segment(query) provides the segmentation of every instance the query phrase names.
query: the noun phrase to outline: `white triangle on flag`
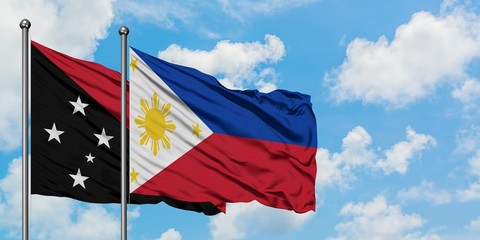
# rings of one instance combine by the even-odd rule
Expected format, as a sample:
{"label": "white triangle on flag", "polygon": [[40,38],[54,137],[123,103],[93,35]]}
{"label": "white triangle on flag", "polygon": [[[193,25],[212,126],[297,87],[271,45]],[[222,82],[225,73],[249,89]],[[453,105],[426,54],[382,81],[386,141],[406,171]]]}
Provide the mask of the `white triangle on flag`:
{"label": "white triangle on flag", "polygon": [[[161,79],[133,50],[130,50],[131,63],[130,76],[130,121],[129,125],[130,133],[130,192],[133,192],[144,183],[167,167],[194,147],[212,134],[212,132],[208,127]],[[158,102],[156,106],[152,103]],[[141,144],[142,138],[144,142]],[[154,146],[158,143],[158,147]],[[132,168],[134,171],[132,175]]]}

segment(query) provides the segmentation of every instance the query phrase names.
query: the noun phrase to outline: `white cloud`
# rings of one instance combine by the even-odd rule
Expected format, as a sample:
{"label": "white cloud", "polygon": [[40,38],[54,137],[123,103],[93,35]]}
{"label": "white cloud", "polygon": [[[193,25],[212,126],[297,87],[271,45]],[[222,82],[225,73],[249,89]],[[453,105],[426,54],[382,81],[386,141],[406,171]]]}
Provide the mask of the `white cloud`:
{"label": "white cloud", "polygon": [[381,170],[387,175],[396,172],[403,174],[407,172],[410,161],[416,156],[429,147],[435,145],[435,140],[432,136],[423,134],[416,133],[409,125],[406,130],[406,134],[407,140],[399,142],[388,149],[383,153],[384,157],[371,146],[372,142],[372,138],[363,127],[357,126],[348,133],[346,137],[342,140],[342,152],[331,154],[328,150],[322,148],[317,151],[317,177],[319,180],[316,188],[321,189],[337,185],[343,188],[347,188],[350,182],[356,179],[353,170],[359,168],[363,168],[373,170]]}
{"label": "white cloud", "polygon": [[[127,21],[131,18],[143,23],[154,24],[168,30],[178,31],[180,29],[187,29],[210,39],[221,39],[223,34],[229,34],[245,27],[244,23],[257,16],[270,15],[309,5],[320,0],[260,0],[236,1],[224,0],[210,1],[188,0],[179,1],[163,0],[116,0],[115,7],[115,13],[120,17],[120,21]],[[216,31],[220,27],[227,27],[227,30]],[[218,18],[222,18],[221,22]]]}
{"label": "white cloud", "polygon": [[152,22],[164,28],[169,29],[175,28],[178,23],[185,23],[192,22],[196,17],[196,12],[194,6],[195,4],[198,8],[202,3],[197,1],[185,1],[177,2],[179,1],[159,0],[118,0],[115,5],[115,10],[119,15],[126,16],[132,16],[141,22]]}
{"label": "white cloud", "polygon": [[360,100],[366,103],[381,104],[390,108],[403,107],[427,96],[432,95],[439,86],[449,81],[453,82],[463,80],[466,75],[466,68],[473,59],[480,57],[480,47],[478,43],[480,39],[480,17],[473,13],[468,12],[459,8],[444,13],[440,16],[435,16],[427,12],[419,12],[414,14],[408,23],[402,25],[397,28],[393,40],[388,41],[386,36],[382,36],[375,42],[360,38],[356,38],[348,45],[346,58],[341,66],[325,76],[325,80],[331,84],[331,96],[337,101]]}
{"label": "white cloud", "polygon": [[141,215],[140,210],[140,206],[136,206],[132,208],[130,205],[128,208],[127,206],[127,231],[129,231],[133,228],[134,224],[134,220],[138,219],[140,216]]}
{"label": "white cloud", "polygon": [[234,18],[242,21],[248,17],[258,15],[268,15],[273,14],[280,11],[288,10],[294,8],[305,6],[320,0],[260,0],[262,1],[256,0],[237,1],[233,0],[218,0],[222,7],[224,11]]}
{"label": "white cloud", "polygon": [[335,158],[331,157],[329,151],[326,149],[322,148],[317,150],[317,180],[316,187],[318,192],[328,187],[338,186],[342,188],[347,188],[349,183],[355,179],[355,178],[348,165],[345,165],[341,159],[337,157]]}
{"label": "white cloud", "polygon": [[315,213],[311,211],[303,214],[298,214],[292,211],[272,208],[262,205],[255,201],[248,203],[242,203],[228,204],[227,208],[228,210],[226,214],[220,214],[211,218],[209,224],[212,239],[231,240],[244,239],[250,235],[254,235],[266,233],[271,234],[284,234],[298,229],[315,215]]}
{"label": "white cloud", "polygon": [[424,225],[425,221],[419,214],[403,214],[400,205],[389,205],[383,196],[377,196],[372,201],[365,203],[348,203],[340,210],[340,215],[352,218],[351,220],[337,224],[334,229],[338,232],[337,237],[329,239],[367,239],[371,240],[382,239],[428,239],[438,239],[438,236],[430,234],[422,237],[422,234],[412,231]]}
{"label": "white cloud", "polygon": [[480,182],[476,182],[471,184],[468,189],[462,190],[458,190],[457,193],[457,197],[461,202],[465,202],[477,200],[480,200]]}
{"label": "white cloud", "polygon": [[458,0],[443,0],[443,1],[440,7],[440,11],[443,13],[444,13],[450,10],[455,8],[456,5],[457,7]]}
{"label": "white cloud", "polygon": [[[67,198],[52,197],[48,197],[37,195],[31,195],[30,234],[32,238],[39,239],[113,239],[119,238],[119,220],[117,215],[109,212],[105,207],[92,204],[83,204]],[[10,163],[7,176],[0,180],[0,222],[0,228],[7,231],[10,237],[15,238],[20,237],[21,225],[21,159],[19,158],[14,160]]]}
{"label": "white cloud", "polygon": [[468,78],[465,82],[464,81],[460,88],[456,89],[452,92],[452,96],[462,102],[467,110],[475,110],[477,107],[477,105],[480,100],[480,81],[477,80],[472,78]]}
{"label": "white cloud", "polygon": [[[98,205],[91,205],[87,207],[79,207],[74,204],[73,209],[67,209],[67,213],[70,215],[66,222],[54,224],[47,223],[50,219],[55,218],[64,213],[57,210],[53,210],[49,213],[50,217],[47,219],[44,215],[40,220],[42,224],[36,223],[41,226],[33,228],[33,235],[41,236],[45,239],[86,239],[96,239],[100,240],[105,239],[119,239],[119,226],[120,224],[118,218],[111,213],[105,208]],[[45,200],[45,203],[52,204],[49,200]],[[35,208],[34,204],[31,208]],[[68,216],[64,216],[65,219]]]}
{"label": "white cloud", "polygon": [[[464,202],[475,201],[480,200],[480,181],[479,181],[470,184],[470,186],[466,189],[461,190],[457,190],[457,197],[459,201]],[[468,160],[468,170],[472,175],[477,177],[480,180],[480,150],[477,150],[475,154]]]}
{"label": "white cloud", "polygon": [[155,240],[181,240],[182,238],[182,237],[181,233],[177,231],[173,228],[171,228],[166,231],[167,232],[162,233],[160,237]]}
{"label": "white cloud", "polygon": [[435,205],[438,205],[450,203],[452,199],[451,195],[445,190],[436,190],[434,184],[428,181],[422,181],[419,186],[412,187],[408,189],[403,189],[397,193],[397,198],[402,201],[415,200],[422,200],[426,201],[431,202]]}
{"label": "white cloud", "polygon": [[247,86],[255,86],[266,91],[276,89],[276,75],[273,68],[261,68],[259,65],[275,63],[281,60],[285,53],[285,47],[281,39],[274,35],[265,35],[265,44],[259,42],[235,43],[226,40],[218,42],[212,51],[196,50],[192,50],[173,44],[163,51],[159,52],[158,57],[175,63],[192,67],[209,74],[224,77],[220,80],[226,87],[242,89]]}
{"label": "white cloud", "polygon": [[[21,191],[22,186],[21,183],[21,158],[13,160],[10,164],[8,170],[7,176],[0,180],[0,216],[4,216],[0,220],[0,227],[16,228],[21,227],[21,208],[22,210],[21,196],[22,192]],[[63,208],[62,204],[57,206],[61,209]]]}
{"label": "white cloud", "polygon": [[480,234],[480,217],[476,219],[471,221],[467,226],[465,226],[466,233],[467,232],[476,232]]}
{"label": "white cloud", "polygon": [[136,206],[132,209],[129,209],[127,215],[129,219],[127,220],[132,220],[136,219],[140,217],[140,206]]}
{"label": "white cloud", "polygon": [[439,235],[435,233],[429,233],[423,234],[419,232],[417,232],[415,233],[408,234],[401,240],[438,240],[445,239]]}
{"label": "white cloud", "polygon": [[455,240],[459,239],[464,240],[478,240],[480,235],[480,216],[479,218],[471,220],[468,224],[463,227],[463,229],[456,229],[456,231],[450,231],[450,233],[448,233],[442,234],[442,238],[440,239],[451,240]]}
{"label": "white cloud", "polygon": [[[113,17],[113,9],[112,4],[115,0],[90,0],[82,1],[68,0],[64,1],[46,0],[31,1],[25,0],[6,0],[1,7],[2,29],[8,29],[14,35],[20,36],[20,30],[18,24],[22,18],[27,18],[31,21],[32,25],[30,29],[32,39],[60,51],[78,58],[82,58],[93,59],[93,54],[98,44],[98,40],[104,39],[107,35],[107,31],[111,24]],[[12,43],[8,48],[16,45],[20,46],[19,41]],[[3,14],[8,11],[10,14]]]}
{"label": "white cloud", "polygon": [[476,176],[480,178],[480,150],[477,150],[476,154],[473,156],[468,160],[470,168],[471,173]]}
{"label": "white cloud", "polygon": [[347,188],[350,182],[355,179],[352,170],[357,167],[367,167],[372,165],[376,155],[370,148],[370,145],[372,141],[371,137],[363,127],[357,126],[348,133],[346,137],[342,141],[342,152],[330,154],[327,149],[319,149],[317,152],[317,188],[321,190],[327,187],[337,185],[343,188]]}
{"label": "white cloud", "polygon": [[0,78],[0,101],[7,104],[0,104],[0,150],[10,150],[19,146],[21,141],[21,125],[21,30],[18,23],[24,18],[28,18],[32,24],[30,31],[32,39],[63,52],[78,57],[91,59],[100,39],[105,38],[113,17],[112,4],[113,0],[96,0],[80,1],[70,0],[66,1],[44,0],[31,1],[25,0],[1,0],[0,5],[0,29],[2,29],[2,43],[0,47],[0,56],[5,56],[0,61],[2,68],[2,78]]}
{"label": "white cloud", "polygon": [[357,126],[348,133],[346,137],[342,141],[342,152],[338,156],[348,165],[352,166],[352,167],[364,165],[371,165],[375,158],[375,154],[372,150],[368,148],[371,145],[372,141],[371,137],[363,127]]}
{"label": "white cloud", "polygon": [[455,141],[457,146],[456,147],[455,151],[456,153],[460,153],[467,154],[475,151],[480,148],[480,126],[474,125],[473,125],[468,128],[462,129],[457,132]]}
{"label": "white cloud", "polygon": [[419,134],[414,131],[411,127],[407,127],[406,133],[407,137],[407,141],[403,141],[396,144],[391,148],[387,150],[385,154],[387,158],[382,159],[377,162],[375,167],[383,170],[385,174],[389,174],[395,171],[402,174],[405,174],[408,168],[409,162],[413,157],[413,156],[418,154],[422,151],[431,146],[436,146],[436,141],[432,136],[423,134]]}

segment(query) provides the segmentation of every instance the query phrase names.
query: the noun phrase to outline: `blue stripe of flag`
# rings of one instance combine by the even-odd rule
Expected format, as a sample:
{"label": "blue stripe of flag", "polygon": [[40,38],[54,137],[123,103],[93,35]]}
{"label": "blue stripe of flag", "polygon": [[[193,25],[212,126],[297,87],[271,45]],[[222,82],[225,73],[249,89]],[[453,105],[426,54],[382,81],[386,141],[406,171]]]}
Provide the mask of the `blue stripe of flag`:
{"label": "blue stripe of flag", "polygon": [[317,147],[316,124],[309,96],[304,94],[279,89],[269,93],[262,93],[256,90],[230,90],[224,87],[212,76],[203,73],[195,69],[167,62],[132,48],[137,54],[192,110],[214,133],[265,140],[312,147]]}

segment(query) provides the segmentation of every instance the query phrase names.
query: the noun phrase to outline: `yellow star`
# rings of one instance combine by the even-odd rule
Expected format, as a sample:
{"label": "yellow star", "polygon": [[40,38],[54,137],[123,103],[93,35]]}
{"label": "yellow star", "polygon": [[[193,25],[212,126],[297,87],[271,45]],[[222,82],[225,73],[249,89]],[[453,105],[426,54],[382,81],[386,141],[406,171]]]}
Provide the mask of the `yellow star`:
{"label": "yellow star", "polygon": [[201,131],[202,131],[199,126],[199,123],[195,124],[197,125],[192,124],[193,131],[192,134],[196,135],[198,138]]}
{"label": "yellow star", "polygon": [[138,185],[138,181],[137,178],[139,174],[140,173],[136,172],[134,168],[132,166],[132,171],[130,172],[131,182],[135,181]]}
{"label": "yellow star", "polygon": [[129,66],[131,67],[132,72],[135,72],[133,71],[139,67],[137,65],[138,59],[131,57]]}

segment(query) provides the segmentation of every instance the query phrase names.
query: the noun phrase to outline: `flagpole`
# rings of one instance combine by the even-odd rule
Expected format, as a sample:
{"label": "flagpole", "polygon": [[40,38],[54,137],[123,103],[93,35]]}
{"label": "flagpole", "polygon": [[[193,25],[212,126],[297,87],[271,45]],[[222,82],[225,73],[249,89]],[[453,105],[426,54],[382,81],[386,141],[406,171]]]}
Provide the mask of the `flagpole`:
{"label": "flagpole", "polygon": [[127,50],[127,37],[129,30],[126,26],[122,26],[119,30],[119,33],[121,37],[121,240],[127,240],[127,193],[128,189],[127,174],[127,148],[126,150],[127,144],[126,134],[127,129],[126,124],[127,124],[127,120],[126,116],[127,112],[126,96],[127,98],[126,92]]}
{"label": "flagpole", "polygon": [[29,236],[29,189],[29,173],[28,150],[28,119],[29,97],[28,93],[29,83],[29,29],[31,25],[30,21],[27,19],[22,19],[19,25],[22,30],[22,240],[28,240]]}

